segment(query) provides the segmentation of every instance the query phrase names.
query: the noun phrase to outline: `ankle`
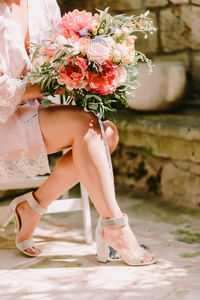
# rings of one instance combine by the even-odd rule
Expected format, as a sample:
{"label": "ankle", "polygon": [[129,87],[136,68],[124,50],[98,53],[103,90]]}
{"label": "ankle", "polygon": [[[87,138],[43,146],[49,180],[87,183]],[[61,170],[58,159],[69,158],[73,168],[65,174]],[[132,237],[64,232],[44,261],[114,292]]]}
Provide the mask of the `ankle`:
{"label": "ankle", "polygon": [[121,218],[125,215],[121,212],[115,212],[117,213],[112,213],[108,215],[102,215],[100,216],[104,219],[109,219],[107,220],[111,219],[114,219]]}
{"label": "ankle", "polygon": [[46,209],[47,209],[48,205],[49,204],[43,203],[44,202],[40,200],[40,196],[38,194],[38,190],[35,191],[33,191],[32,194],[34,198],[40,206],[41,206]]}
{"label": "ankle", "polygon": [[19,203],[17,207],[17,212],[24,215],[24,214],[28,214],[32,218],[38,219],[37,218],[41,216],[34,210],[32,208],[28,203],[27,201],[22,201],[24,202]]}

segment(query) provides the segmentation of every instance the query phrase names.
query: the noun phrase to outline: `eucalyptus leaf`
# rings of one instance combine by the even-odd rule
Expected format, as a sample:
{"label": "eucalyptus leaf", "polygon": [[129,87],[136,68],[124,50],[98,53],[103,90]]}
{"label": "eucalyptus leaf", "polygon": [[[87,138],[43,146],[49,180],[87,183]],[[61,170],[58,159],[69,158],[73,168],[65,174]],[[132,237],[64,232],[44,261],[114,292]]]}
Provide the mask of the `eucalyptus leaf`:
{"label": "eucalyptus leaf", "polygon": [[45,107],[49,107],[51,105],[51,101],[47,99],[45,99],[40,103]]}

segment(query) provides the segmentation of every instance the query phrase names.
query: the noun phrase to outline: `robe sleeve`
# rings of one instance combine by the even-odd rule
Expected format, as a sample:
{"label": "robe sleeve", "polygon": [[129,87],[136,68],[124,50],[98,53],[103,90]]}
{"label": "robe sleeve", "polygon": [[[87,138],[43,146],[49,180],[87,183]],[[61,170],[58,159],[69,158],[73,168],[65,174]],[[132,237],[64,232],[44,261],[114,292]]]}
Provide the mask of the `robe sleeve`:
{"label": "robe sleeve", "polygon": [[15,111],[18,105],[20,104],[22,95],[25,91],[26,87],[26,83],[19,79],[10,78],[5,62],[0,53],[0,122],[5,123],[6,123],[9,118]]}
{"label": "robe sleeve", "polygon": [[51,4],[51,23],[52,29],[56,30],[57,29],[57,25],[61,22],[61,13],[59,5],[58,5],[56,0],[52,0],[50,4]]}

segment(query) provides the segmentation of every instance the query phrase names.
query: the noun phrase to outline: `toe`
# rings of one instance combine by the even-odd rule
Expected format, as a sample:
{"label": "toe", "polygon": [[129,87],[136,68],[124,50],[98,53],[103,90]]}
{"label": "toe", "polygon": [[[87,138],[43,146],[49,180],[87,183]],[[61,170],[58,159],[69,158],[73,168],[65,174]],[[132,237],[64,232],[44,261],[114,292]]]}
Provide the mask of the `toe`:
{"label": "toe", "polygon": [[144,263],[148,262],[149,260],[148,261],[148,256],[145,256],[141,262]]}
{"label": "toe", "polygon": [[141,262],[143,263],[147,263],[153,261],[154,257],[153,258],[152,254],[148,253],[150,254],[147,254]]}
{"label": "toe", "polygon": [[38,251],[33,247],[31,248],[26,249],[26,252],[33,255],[37,255],[38,253]]}

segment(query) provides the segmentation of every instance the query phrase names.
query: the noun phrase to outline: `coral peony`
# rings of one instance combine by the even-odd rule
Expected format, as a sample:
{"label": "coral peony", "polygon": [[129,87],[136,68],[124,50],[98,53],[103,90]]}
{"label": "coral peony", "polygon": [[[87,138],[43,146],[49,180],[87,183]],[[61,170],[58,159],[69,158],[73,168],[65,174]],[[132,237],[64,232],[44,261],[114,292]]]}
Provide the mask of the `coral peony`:
{"label": "coral peony", "polygon": [[98,14],[95,14],[93,17],[91,13],[84,11],[86,10],[80,11],[76,9],[71,12],[69,12],[62,17],[61,22],[58,26],[62,35],[63,35],[67,38],[69,38],[75,35],[80,37],[80,34],[77,32],[83,29],[84,27],[88,27],[88,29],[93,21],[94,20],[98,20],[99,16]]}
{"label": "coral peony", "polygon": [[102,73],[97,73],[89,72],[89,85],[90,87],[93,91],[102,95],[105,95],[109,93],[113,93],[115,90],[119,85],[118,74],[116,71],[116,66],[111,62],[110,62],[107,61],[102,64]]}
{"label": "coral peony", "polygon": [[59,74],[59,76],[58,83],[64,85],[62,84],[66,84],[67,86],[67,88],[73,89],[73,88],[77,89],[80,88],[84,88],[87,83],[85,79],[85,76],[87,68],[87,63],[86,59],[77,56],[74,61],[74,59],[73,56],[69,57],[67,66],[65,67],[63,66],[60,71]]}
{"label": "coral peony", "polygon": [[107,46],[103,45],[103,43],[99,42],[92,42],[90,46],[87,51],[87,56],[89,60],[94,61],[95,61],[101,64],[103,63],[109,58],[110,50]]}

